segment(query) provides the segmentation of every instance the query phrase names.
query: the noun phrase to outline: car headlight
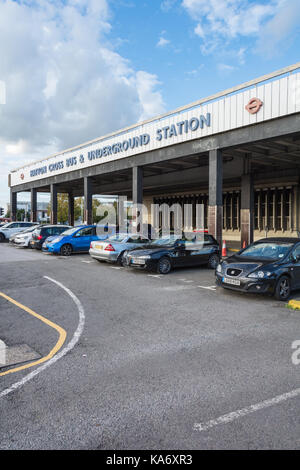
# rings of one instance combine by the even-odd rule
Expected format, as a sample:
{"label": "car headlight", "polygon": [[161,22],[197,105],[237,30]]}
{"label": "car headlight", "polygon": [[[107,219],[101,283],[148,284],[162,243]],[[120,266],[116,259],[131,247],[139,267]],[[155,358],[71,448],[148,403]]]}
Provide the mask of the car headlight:
{"label": "car headlight", "polygon": [[143,255],[138,257],[140,259],[149,259],[152,257],[149,255]]}
{"label": "car headlight", "polygon": [[249,274],[248,277],[251,278],[261,279],[270,277],[272,273],[267,271],[257,271]]}
{"label": "car headlight", "polygon": [[220,264],[218,264],[216,270],[219,274],[220,273],[222,272],[222,265]]}

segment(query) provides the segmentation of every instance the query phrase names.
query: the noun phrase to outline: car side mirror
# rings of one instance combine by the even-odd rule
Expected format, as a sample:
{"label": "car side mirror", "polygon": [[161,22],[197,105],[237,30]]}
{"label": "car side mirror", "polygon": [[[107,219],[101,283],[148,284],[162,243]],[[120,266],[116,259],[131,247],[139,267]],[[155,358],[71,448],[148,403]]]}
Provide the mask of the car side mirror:
{"label": "car side mirror", "polygon": [[300,260],[300,255],[292,255],[292,262],[295,263],[299,262]]}

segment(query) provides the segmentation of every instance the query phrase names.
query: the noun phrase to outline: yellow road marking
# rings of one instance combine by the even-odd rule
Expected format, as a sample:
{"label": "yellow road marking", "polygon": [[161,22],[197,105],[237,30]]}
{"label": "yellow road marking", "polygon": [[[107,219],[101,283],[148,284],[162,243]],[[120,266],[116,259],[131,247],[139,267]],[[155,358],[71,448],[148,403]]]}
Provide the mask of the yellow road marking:
{"label": "yellow road marking", "polygon": [[298,301],[293,299],[289,301],[287,305],[289,305],[287,306],[293,309],[298,310],[300,309],[300,301]]}
{"label": "yellow road marking", "polygon": [[53,357],[57,353],[64,343],[67,335],[66,331],[58,325],[54,323],[46,318],[38,314],[29,308],[16,301],[5,294],[0,292],[0,296],[38,319],[56,330],[59,334],[59,338],[57,342],[53,348],[47,356],[45,356],[38,360],[22,366],[7,370],[7,371],[0,373],[0,377],[8,374],[32,367],[47,361]]}

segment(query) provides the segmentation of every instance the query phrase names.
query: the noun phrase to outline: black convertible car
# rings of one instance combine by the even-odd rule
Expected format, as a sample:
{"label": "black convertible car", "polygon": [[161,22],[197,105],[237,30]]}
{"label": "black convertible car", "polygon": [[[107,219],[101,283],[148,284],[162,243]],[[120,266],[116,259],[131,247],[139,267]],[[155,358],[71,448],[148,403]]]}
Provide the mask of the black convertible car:
{"label": "black convertible car", "polygon": [[245,292],[273,294],[279,300],[287,300],[292,290],[300,288],[300,238],[269,238],[262,239],[250,245],[236,254],[222,261],[216,268],[216,284],[225,288]]}
{"label": "black convertible car", "polygon": [[151,270],[156,271],[161,274],[168,274],[172,268],[202,265],[207,265],[214,270],[220,261],[220,249],[216,240],[210,235],[205,233],[201,236],[193,236],[192,240],[181,238],[175,236],[165,237],[155,240],[147,245],[124,253],[124,265],[135,268]]}

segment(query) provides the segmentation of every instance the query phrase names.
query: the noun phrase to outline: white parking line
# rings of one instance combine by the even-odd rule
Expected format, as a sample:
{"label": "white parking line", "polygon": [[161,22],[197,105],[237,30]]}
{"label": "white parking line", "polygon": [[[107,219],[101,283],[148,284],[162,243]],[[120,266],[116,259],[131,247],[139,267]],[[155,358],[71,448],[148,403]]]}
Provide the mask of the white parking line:
{"label": "white parking line", "polygon": [[227,414],[221,416],[215,419],[202,423],[194,423],[194,430],[199,431],[205,431],[219,425],[223,424],[227,424],[237,419],[252,413],[263,409],[272,406],[279,404],[293,398],[300,396],[300,388],[298,388],[289,392],[261,402]]}
{"label": "white parking line", "polygon": [[111,266],[111,269],[115,269],[119,270],[123,269],[123,267],[119,267]]}
{"label": "white parking line", "polygon": [[89,264],[94,262],[92,261],[91,261],[81,260],[82,264],[83,263]]}
{"label": "white parking line", "polygon": [[160,275],[154,275],[148,274],[147,276],[156,278],[161,279],[162,276]]}
{"label": "white parking line", "polygon": [[216,291],[216,287],[214,286],[202,286],[198,285],[197,287],[199,287],[204,289],[213,290],[211,291]]}

